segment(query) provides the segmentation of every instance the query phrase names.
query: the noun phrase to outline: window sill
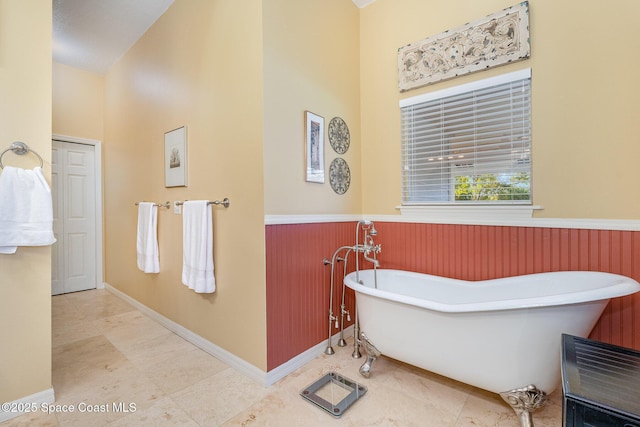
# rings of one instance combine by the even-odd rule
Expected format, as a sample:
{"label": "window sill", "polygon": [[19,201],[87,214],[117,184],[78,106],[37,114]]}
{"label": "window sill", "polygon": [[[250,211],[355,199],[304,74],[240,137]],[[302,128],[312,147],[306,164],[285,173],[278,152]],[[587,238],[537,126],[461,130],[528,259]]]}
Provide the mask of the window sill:
{"label": "window sill", "polygon": [[403,206],[396,207],[400,210],[402,218],[415,221],[435,223],[454,224],[497,225],[520,225],[530,224],[534,211],[543,209],[543,206],[531,205],[482,205],[478,206],[468,205],[440,205],[418,206]]}

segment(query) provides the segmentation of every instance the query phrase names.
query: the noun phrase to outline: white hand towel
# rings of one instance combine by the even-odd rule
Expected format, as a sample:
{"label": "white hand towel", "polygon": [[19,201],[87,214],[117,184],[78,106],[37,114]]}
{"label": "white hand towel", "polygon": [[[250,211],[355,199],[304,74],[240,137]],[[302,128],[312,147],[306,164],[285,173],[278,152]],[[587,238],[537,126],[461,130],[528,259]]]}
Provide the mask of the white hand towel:
{"label": "white hand towel", "polygon": [[137,246],[137,264],[139,269],[146,273],[159,273],[159,255],[157,237],[157,207],[151,202],[139,202],[138,207]]}
{"label": "white hand towel", "polygon": [[183,206],[183,260],[182,283],[198,293],[210,293],[215,292],[215,284],[213,254],[212,221],[211,207],[205,199],[196,201],[186,201]]}
{"label": "white hand towel", "polygon": [[11,254],[16,252],[18,246],[45,246],[53,244],[56,240],[53,233],[53,215],[51,191],[40,167],[29,170],[7,166],[5,166],[0,175],[0,254]]}

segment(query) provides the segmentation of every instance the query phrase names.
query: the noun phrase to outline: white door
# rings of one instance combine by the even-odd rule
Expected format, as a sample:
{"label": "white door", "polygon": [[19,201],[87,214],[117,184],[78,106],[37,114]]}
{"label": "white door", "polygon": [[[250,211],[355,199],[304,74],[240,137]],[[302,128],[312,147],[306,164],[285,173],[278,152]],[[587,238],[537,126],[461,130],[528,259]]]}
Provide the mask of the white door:
{"label": "white door", "polygon": [[52,247],[52,295],[96,288],[96,221],[95,208],[96,204],[95,183],[95,147],[91,145],[64,142],[53,140],[52,145],[52,176],[53,228],[57,241]]}

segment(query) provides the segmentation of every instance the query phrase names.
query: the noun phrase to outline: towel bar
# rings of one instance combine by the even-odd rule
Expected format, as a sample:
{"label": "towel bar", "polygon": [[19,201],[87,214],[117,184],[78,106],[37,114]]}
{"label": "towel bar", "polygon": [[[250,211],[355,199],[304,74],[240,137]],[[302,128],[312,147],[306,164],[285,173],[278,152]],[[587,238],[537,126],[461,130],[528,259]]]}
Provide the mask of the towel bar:
{"label": "towel bar", "polygon": [[[229,198],[225,198],[221,201],[219,200],[209,201],[208,204],[211,205],[211,204],[218,205],[222,205],[226,208],[228,208],[230,206],[230,202]],[[184,202],[178,201],[175,204],[178,206],[184,205]]]}
{"label": "towel bar", "polygon": [[4,169],[4,165],[2,163],[2,157],[9,151],[11,151],[18,155],[24,155],[30,152],[37,156],[40,162],[40,167],[43,168],[43,160],[41,156],[36,152],[32,150],[23,142],[16,141],[11,144],[11,146],[0,153],[0,169]]}
{"label": "towel bar", "polygon": [[[166,201],[165,203],[154,203],[154,207],[155,206],[161,207],[169,209],[171,206],[171,205],[170,201]],[[135,205],[138,206],[140,202],[135,202]]]}

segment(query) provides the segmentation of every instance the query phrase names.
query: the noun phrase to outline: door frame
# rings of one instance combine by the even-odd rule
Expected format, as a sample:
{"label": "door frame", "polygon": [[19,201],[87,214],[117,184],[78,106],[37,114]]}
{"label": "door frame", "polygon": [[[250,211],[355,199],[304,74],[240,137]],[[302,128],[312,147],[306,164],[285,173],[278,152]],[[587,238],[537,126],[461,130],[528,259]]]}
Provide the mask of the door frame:
{"label": "door frame", "polygon": [[103,272],[103,209],[102,178],[101,141],[57,134],[53,134],[51,139],[65,143],[73,143],[94,146],[95,196],[95,231],[96,239],[95,255],[96,275],[95,279],[96,289],[104,289]]}

